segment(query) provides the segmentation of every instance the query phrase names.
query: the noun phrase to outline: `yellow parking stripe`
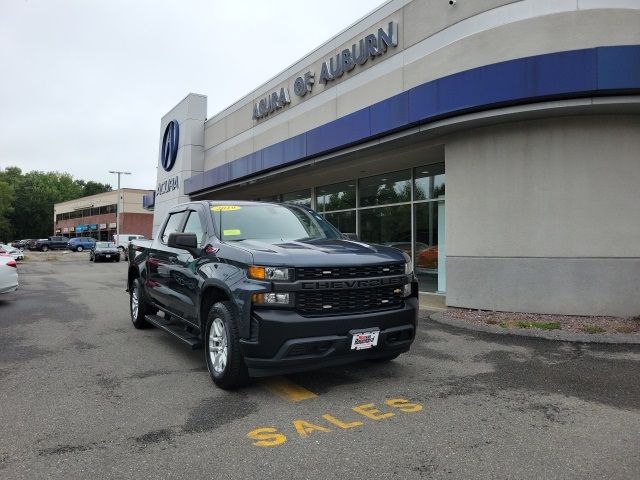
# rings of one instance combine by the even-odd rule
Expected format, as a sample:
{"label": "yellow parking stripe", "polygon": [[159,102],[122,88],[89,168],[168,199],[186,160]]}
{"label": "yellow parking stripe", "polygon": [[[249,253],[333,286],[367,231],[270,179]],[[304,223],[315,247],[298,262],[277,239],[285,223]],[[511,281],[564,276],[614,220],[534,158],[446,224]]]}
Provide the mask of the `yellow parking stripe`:
{"label": "yellow parking stripe", "polygon": [[317,397],[317,395],[310,391],[292,382],[284,377],[275,377],[266,379],[261,382],[268,390],[284,399],[296,402],[307,400]]}

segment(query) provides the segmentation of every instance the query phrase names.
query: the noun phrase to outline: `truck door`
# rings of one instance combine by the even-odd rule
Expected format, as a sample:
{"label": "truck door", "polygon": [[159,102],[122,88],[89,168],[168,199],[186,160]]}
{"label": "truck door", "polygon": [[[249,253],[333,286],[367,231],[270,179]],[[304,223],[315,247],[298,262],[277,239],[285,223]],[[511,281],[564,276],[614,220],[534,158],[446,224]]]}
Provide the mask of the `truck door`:
{"label": "truck door", "polygon": [[[198,263],[189,252],[182,250],[176,257],[171,266],[172,290],[175,297],[174,302],[175,307],[178,311],[178,315],[189,322],[199,326],[197,316],[197,302],[199,301],[200,281],[200,277],[197,269]],[[186,213],[187,217],[181,230],[185,233],[195,233],[198,239],[198,245],[201,249],[206,237],[204,211],[202,206],[190,206]]]}
{"label": "truck door", "polygon": [[176,262],[178,255],[183,254],[183,250],[174,249],[167,246],[168,238],[170,233],[180,232],[185,218],[185,210],[175,212],[171,212],[166,221],[161,233],[151,249],[150,248],[146,264],[147,274],[147,291],[155,304],[173,314],[178,314],[178,309],[175,303],[175,296],[174,292],[176,284],[171,274]]}

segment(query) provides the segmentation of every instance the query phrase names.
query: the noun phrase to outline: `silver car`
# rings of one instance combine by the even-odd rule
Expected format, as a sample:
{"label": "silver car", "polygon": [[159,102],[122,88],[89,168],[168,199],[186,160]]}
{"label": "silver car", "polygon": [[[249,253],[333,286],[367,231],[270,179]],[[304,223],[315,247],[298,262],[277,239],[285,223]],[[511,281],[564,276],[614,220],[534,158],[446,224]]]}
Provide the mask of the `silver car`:
{"label": "silver car", "polygon": [[17,266],[16,260],[10,256],[5,254],[0,254],[0,294],[11,292],[17,290],[19,284]]}

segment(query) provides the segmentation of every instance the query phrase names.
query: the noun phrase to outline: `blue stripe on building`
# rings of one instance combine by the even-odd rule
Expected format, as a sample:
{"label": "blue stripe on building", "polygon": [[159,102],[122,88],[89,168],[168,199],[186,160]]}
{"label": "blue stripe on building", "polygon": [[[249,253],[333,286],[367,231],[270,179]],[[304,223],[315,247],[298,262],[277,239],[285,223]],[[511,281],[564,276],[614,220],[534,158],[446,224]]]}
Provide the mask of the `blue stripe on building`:
{"label": "blue stripe on building", "polygon": [[551,100],[591,96],[636,93],[640,92],[640,45],[603,47],[546,54],[507,61],[476,68],[431,81],[301,134],[197,175],[185,180],[185,194],[192,194],[284,166],[299,162],[417,125],[466,113],[507,106]]}

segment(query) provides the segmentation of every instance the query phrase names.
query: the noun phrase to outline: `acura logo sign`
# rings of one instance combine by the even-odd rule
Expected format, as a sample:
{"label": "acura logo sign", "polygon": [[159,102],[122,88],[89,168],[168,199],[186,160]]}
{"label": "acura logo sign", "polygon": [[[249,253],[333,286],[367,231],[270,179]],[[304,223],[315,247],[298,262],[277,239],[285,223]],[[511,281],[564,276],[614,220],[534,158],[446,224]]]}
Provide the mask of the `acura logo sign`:
{"label": "acura logo sign", "polygon": [[175,120],[171,120],[167,126],[164,133],[161,154],[161,163],[164,170],[168,172],[173,168],[176,159],[179,140],[179,123]]}

